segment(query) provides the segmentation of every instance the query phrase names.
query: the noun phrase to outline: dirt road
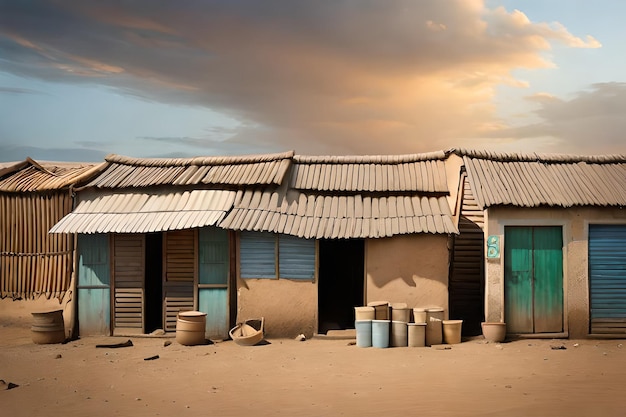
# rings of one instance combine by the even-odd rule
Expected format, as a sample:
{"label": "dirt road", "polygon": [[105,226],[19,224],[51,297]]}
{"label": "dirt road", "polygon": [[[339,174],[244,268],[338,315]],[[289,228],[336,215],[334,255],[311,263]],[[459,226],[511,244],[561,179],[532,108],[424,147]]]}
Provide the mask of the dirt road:
{"label": "dirt road", "polygon": [[[1,415],[10,416],[207,416],[562,416],[622,416],[626,407],[626,349],[621,340],[520,340],[501,344],[487,343],[481,339],[467,341],[444,350],[432,348],[359,348],[344,340],[269,340],[267,345],[241,348],[231,341],[192,347],[181,346],[173,339],[151,338],[131,338],[133,346],[118,349],[96,348],[97,344],[124,342],[129,338],[86,337],[66,344],[34,345],[27,326],[0,322],[0,379],[20,385],[10,390],[0,390]],[[144,360],[157,355],[158,359]]]}

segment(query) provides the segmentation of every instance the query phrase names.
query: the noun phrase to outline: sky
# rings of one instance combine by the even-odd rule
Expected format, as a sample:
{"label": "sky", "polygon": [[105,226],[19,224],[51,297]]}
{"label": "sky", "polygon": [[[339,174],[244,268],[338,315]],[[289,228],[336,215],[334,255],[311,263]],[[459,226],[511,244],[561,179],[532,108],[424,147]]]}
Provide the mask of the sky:
{"label": "sky", "polygon": [[100,161],[109,153],[137,157],[181,157],[270,153],[292,150],[301,155],[342,155],[409,154],[457,148],[510,152],[589,154],[626,154],[626,45],[626,2],[619,0],[314,0],[202,0],[190,1],[140,0],[128,1],[0,0],[0,161],[20,161],[29,156],[37,160]]}

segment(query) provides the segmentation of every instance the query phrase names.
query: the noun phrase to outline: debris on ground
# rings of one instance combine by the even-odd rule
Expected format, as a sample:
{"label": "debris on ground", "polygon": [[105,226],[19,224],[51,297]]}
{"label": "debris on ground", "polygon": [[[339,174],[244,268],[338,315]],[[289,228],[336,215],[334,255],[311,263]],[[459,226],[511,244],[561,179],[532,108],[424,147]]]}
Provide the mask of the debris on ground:
{"label": "debris on ground", "polygon": [[114,344],[100,344],[96,345],[96,348],[117,348],[130,347],[134,345],[130,339],[125,342]]}
{"label": "debris on ground", "polygon": [[441,344],[437,345],[431,345],[431,347],[437,350],[451,350],[452,348],[452,346],[444,344]]}
{"label": "debris on ground", "polygon": [[567,348],[563,345],[554,345],[550,346],[552,350],[566,350]]}
{"label": "debris on ground", "polygon": [[144,358],[144,361],[147,361],[159,359],[159,355],[155,355],[150,357]]}
{"label": "debris on ground", "polygon": [[170,346],[173,343],[169,340],[165,340],[163,346],[164,344],[164,347]]}
{"label": "debris on ground", "polygon": [[298,334],[300,335],[296,336],[295,340],[298,341],[304,341],[306,340],[306,336],[303,334]]}
{"label": "debris on ground", "polygon": [[8,383],[1,379],[0,380],[0,390],[9,390],[15,388],[20,386],[16,384],[15,383],[9,382]]}

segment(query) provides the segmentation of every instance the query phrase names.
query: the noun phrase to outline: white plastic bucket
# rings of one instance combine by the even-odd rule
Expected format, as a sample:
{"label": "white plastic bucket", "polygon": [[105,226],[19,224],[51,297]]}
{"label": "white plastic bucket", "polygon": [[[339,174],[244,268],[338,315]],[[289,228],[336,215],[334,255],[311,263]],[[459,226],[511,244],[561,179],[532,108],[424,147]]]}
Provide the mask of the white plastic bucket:
{"label": "white plastic bucket", "polygon": [[371,320],[375,319],[375,308],[370,306],[363,306],[361,307],[355,307],[355,320],[359,321],[362,320]]}
{"label": "white plastic bucket", "polygon": [[407,330],[408,336],[407,345],[410,347],[425,347],[426,323],[408,323],[408,332]]}
{"label": "white plastic bucket", "polygon": [[443,336],[445,343],[450,344],[456,344],[461,343],[462,320],[442,320],[443,330]]}
{"label": "white plastic bucket", "polygon": [[390,330],[390,320],[372,320],[372,346],[376,348],[389,348]]}
{"label": "white plastic bucket", "polygon": [[427,319],[427,314],[425,309],[423,308],[413,308],[413,322],[416,323],[426,323]]}
{"label": "white plastic bucket", "polygon": [[355,320],[356,338],[356,347],[372,347],[372,320]]}
{"label": "white plastic bucket", "polygon": [[443,343],[442,323],[444,316],[444,308],[428,308],[426,311],[427,315],[426,340],[426,345],[429,346],[441,344]]}
{"label": "white plastic bucket", "polygon": [[407,326],[407,322],[403,321],[392,321],[391,326],[391,333],[390,342],[392,347],[406,347],[408,342]]}

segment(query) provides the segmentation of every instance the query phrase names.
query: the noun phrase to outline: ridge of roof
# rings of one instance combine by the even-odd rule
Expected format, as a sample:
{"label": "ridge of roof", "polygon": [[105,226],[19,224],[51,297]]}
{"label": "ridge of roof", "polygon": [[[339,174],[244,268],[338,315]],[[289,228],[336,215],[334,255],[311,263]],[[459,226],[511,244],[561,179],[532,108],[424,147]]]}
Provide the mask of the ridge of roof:
{"label": "ridge of roof", "polygon": [[408,163],[435,160],[444,160],[447,156],[446,152],[442,151],[436,151],[434,152],[409,154],[387,155],[354,155],[332,156],[298,155],[294,155],[293,159],[295,163],[312,164],[324,163],[325,164],[391,164]]}
{"label": "ridge of roof", "polygon": [[134,166],[157,167],[187,166],[220,165],[240,164],[266,162],[293,158],[295,151],[291,150],[286,152],[267,154],[258,154],[231,156],[215,156],[203,157],[181,158],[135,158],[114,154],[110,154],[105,157],[105,161],[112,164],[116,164]]}
{"label": "ridge of roof", "polygon": [[0,189],[4,192],[28,192],[57,190],[77,185],[83,180],[89,178],[107,164],[103,162],[98,163],[48,162],[36,161],[29,157],[22,161],[0,170]]}
{"label": "ridge of roof", "polygon": [[553,163],[577,163],[581,162],[599,164],[626,163],[626,154],[587,155],[548,153],[515,153],[499,152],[483,150],[477,150],[461,148],[452,148],[444,152],[448,155],[453,154],[462,157],[467,157],[475,159],[481,159],[499,162],[530,162]]}

